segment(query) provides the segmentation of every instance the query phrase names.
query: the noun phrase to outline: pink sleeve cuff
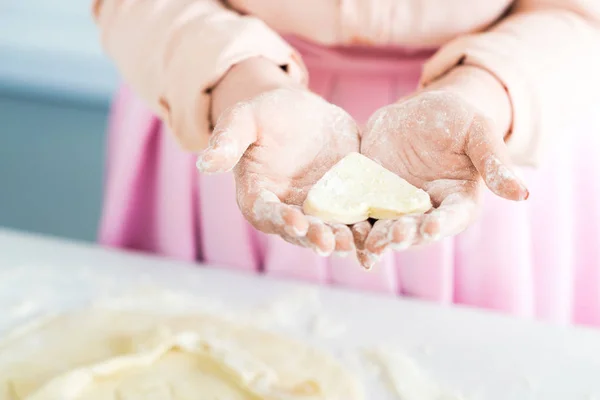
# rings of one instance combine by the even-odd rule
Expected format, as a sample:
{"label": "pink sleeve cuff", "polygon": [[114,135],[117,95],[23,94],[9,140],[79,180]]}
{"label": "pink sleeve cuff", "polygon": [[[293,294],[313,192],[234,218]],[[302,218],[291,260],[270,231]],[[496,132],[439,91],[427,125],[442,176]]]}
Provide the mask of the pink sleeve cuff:
{"label": "pink sleeve cuff", "polygon": [[528,82],[526,73],[517,69],[517,64],[510,62],[515,55],[503,53],[501,49],[497,49],[495,36],[494,32],[477,35],[467,36],[456,39],[445,46],[426,63],[421,80],[421,85],[425,86],[442,76],[457,65],[469,65],[484,69],[493,75],[501,82],[508,94],[511,105],[513,118],[507,144],[514,164],[535,166],[539,163],[543,148],[539,126],[537,124],[538,106],[535,101],[535,97],[530,94],[535,90]]}
{"label": "pink sleeve cuff", "polygon": [[276,33],[260,20],[252,17],[242,16],[226,8],[217,0],[185,0],[124,2],[120,0],[104,0],[94,3],[94,14],[101,29],[103,46],[115,62],[122,75],[128,83],[168,126],[185,150],[197,152],[206,147],[210,134],[211,126],[210,122],[211,90],[233,65],[250,58],[260,56],[282,66],[292,78],[301,83],[306,82],[307,74],[299,55]]}
{"label": "pink sleeve cuff", "polygon": [[524,0],[519,2],[515,12],[487,32],[458,38],[445,46],[426,64],[422,80],[426,85],[444,74],[458,64],[467,64],[486,70],[504,86],[511,104],[512,112],[512,126],[507,143],[514,162],[523,165],[537,165],[556,135],[561,133],[599,100],[600,70],[600,9],[596,1],[578,0]]}
{"label": "pink sleeve cuff", "polygon": [[[306,83],[307,73],[299,55],[281,38],[259,20],[249,17],[241,17],[235,20],[221,23],[213,28],[227,33],[219,35],[207,32],[206,25],[190,30],[176,48],[165,77],[164,102],[171,107],[163,107],[161,114],[184,148],[190,151],[199,151],[206,147],[211,130],[210,115],[211,95],[210,91],[227,72],[234,65],[252,57],[263,57],[284,68],[293,79],[301,83]],[[212,35],[209,46],[201,45]]]}

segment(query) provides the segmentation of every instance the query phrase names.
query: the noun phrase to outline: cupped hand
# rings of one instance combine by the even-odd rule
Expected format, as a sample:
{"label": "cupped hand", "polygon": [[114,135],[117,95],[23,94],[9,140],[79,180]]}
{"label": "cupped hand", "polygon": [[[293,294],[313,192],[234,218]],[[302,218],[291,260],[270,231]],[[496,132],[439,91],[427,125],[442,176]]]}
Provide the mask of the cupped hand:
{"label": "cupped hand", "polygon": [[397,174],[412,184],[427,191],[431,197],[434,209],[424,215],[408,215],[394,221],[386,220],[377,221],[370,230],[363,224],[354,228],[362,231],[361,236],[364,240],[361,261],[364,265],[373,264],[387,247],[401,249],[434,241],[460,233],[476,218],[484,182],[491,191],[504,198],[517,201],[526,199],[530,193],[512,170],[503,135],[478,109],[454,93],[443,90],[421,92],[395,104],[384,107],[373,115],[362,137],[361,152]]}
{"label": "cupped hand", "polygon": [[353,236],[349,227],[344,225],[329,225],[316,218],[305,215],[301,207],[311,187],[338,161],[349,153],[359,150],[359,134],[357,125],[347,113],[316,95],[300,88],[277,88],[240,102],[222,113],[214,130],[209,146],[199,157],[197,166],[200,170],[207,173],[215,173],[233,170],[237,189],[237,202],[244,216],[254,227],[266,233],[279,235],[288,242],[313,249],[323,256],[333,252],[348,253],[354,250]]}

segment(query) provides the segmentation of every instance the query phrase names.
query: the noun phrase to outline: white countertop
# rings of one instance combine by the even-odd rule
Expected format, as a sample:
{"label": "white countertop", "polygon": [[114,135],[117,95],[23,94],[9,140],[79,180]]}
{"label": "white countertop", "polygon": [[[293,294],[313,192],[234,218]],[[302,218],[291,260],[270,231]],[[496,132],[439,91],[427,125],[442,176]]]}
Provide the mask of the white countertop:
{"label": "white countertop", "polygon": [[99,42],[99,33],[91,17],[91,0],[62,0],[58,1],[40,0],[1,0],[0,5],[0,88],[33,93],[75,98],[80,100],[107,103],[118,84],[118,76],[111,62],[105,57]]}
{"label": "white countertop", "polygon": [[[331,346],[354,348],[385,343],[400,348],[437,382],[465,393],[465,399],[502,399],[585,400],[600,399],[600,330],[552,326],[468,309],[445,307],[382,296],[307,285],[192,265],[130,253],[106,250],[99,247],[40,237],[0,229],[0,304],[4,317],[0,316],[0,333],[23,321],[6,321],[6,315],[32,316],[81,306],[98,296],[149,283],[180,292],[198,294],[235,308],[258,305],[300,290],[311,290],[318,295],[321,311],[345,327],[345,333],[331,342]],[[17,315],[6,310],[22,310]]]}

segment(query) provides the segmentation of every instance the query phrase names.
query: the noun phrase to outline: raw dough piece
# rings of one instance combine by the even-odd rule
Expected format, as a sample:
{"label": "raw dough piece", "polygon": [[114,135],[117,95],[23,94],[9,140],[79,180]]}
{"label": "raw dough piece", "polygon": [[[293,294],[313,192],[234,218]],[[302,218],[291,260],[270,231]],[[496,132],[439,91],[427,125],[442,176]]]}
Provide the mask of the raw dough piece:
{"label": "raw dough piece", "polygon": [[232,400],[363,400],[362,388],[358,381],[335,360],[322,352],[290,339],[253,328],[234,324],[209,315],[165,315],[92,309],[82,312],[56,317],[36,330],[0,343],[0,400],[186,400],[191,399]]}
{"label": "raw dough piece", "polygon": [[333,223],[354,224],[371,218],[380,219],[394,219],[406,214],[419,214],[428,211],[431,207],[430,197],[426,192],[414,186],[370,159],[358,153],[351,153],[334,165],[313,187],[309,192],[304,204],[304,210],[306,214],[318,217],[327,222]]}

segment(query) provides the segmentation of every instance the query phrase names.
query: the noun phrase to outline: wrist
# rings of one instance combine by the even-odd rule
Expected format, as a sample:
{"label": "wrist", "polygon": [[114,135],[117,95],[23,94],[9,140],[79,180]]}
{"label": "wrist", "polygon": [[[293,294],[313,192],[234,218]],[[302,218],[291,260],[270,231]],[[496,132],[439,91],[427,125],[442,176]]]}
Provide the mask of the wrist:
{"label": "wrist", "polygon": [[501,82],[489,72],[479,67],[467,65],[461,65],[454,68],[437,80],[428,85],[424,90],[442,90],[449,91],[458,95],[492,121],[500,134],[506,139],[511,129],[512,121],[512,108],[509,96]]}
{"label": "wrist", "polygon": [[212,90],[212,96],[211,119],[214,126],[222,112],[242,101],[248,100],[263,93],[280,88],[299,88],[301,85],[290,77],[281,67],[270,61],[261,57],[255,57],[243,61],[233,66]]}

